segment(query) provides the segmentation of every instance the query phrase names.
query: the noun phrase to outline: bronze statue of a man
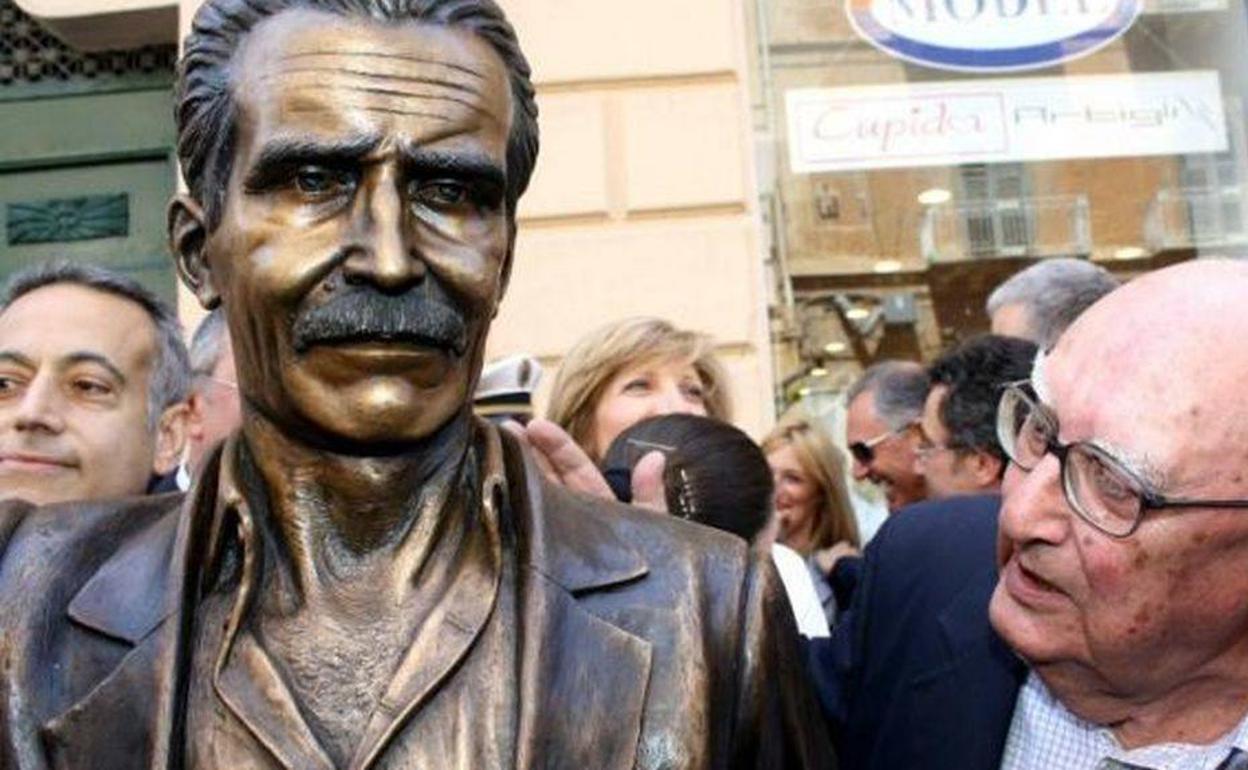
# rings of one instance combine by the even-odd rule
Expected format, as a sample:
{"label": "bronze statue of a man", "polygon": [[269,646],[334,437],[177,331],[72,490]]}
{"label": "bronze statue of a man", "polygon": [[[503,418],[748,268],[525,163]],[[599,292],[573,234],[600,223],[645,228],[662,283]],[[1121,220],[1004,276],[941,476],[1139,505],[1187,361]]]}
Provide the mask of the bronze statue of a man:
{"label": "bronze statue of a man", "polygon": [[487,330],[511,271],[516,209],[537,154],[536,108],[527,64],[501,11],[487,0],[206,0],[187,42],[178,85],[179,154],[190,192],[170,205],[170,237],[182,278],[206,307],[224,306],[235,351],[245,426],[209,458],[188,497],[39,508],[19,503],[0,508],[0,768],[231,768],[789,768],[832,765],[800,668],[791,618],[769,562],[751,559],[743,542],[672,519],[576,496],[544,482],[516,443],[470,415]]}

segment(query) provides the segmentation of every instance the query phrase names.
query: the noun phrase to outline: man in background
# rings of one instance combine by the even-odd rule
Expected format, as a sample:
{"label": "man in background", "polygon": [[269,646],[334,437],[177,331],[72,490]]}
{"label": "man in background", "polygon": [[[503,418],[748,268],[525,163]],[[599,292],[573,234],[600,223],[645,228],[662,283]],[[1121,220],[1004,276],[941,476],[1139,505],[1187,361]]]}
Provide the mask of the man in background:
{"label": "man in background", "polygon": [[922,366],[914,362],[886,361],[870,366],[849,389],[847,395],[847,441],[852,460],[852,475],[857,481],[868,480],[882,489],[891,513],[906,505],[924,499],[927,495],[926,485],[922,475],[914,469],[920,437],[916,428],[922,413],[929,386],[927,374]]}
{"label": "man in background", "polygon": [[120,498],[139,495],[159,485],[177,466],[186,438],[189,367],[177,319],[166,305],[138,283],[97,267],[58,261],[16,273],[0,293],[0,499],[20,499],[39,504],[76,500]]}
{"label": "man in background", "polygon": [[997,437],[996,422],[997,404],[1006,385],[1028,378],[1037,349],[1036,345],[1024,339],[994,335],[982,335],[963,342],[938,358],[928,369],[931,384],[920,423],[921,442],[917,452],[917,470],[925,476],[929,497],[937,498],[965,495],[998,493],[1008,460]]}
{"label": "man in background", "polygon": [[185,470],[190,475],[198,468],[205,454],[241,424],[241,409],[232,347],[223,312],[218,308],[210,312],[198,326],[193,336],[190,349],[190,360],[193,377]]}
{"label": "man in background", "polygon": [[998,286],[989,296],[986,306],[993,333],[1033,340],[1044,350],[1051,349],[1058,337],[1083,311],[1121,284],[1103,267],[1084,260],[1069,258],[1055,258],[1044,260],[1016,274]]}

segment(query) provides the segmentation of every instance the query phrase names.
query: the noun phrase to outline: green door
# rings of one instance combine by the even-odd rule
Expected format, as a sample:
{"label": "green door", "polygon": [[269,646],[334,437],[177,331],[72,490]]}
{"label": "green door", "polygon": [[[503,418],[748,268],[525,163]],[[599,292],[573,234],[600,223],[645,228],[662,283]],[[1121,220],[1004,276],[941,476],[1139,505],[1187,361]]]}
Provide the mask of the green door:
{"label": "green door", "polygon": [[90,53],[78,52],[50,34],[10,0],[0,0],[0,282],[21,268],[54,258],[96,263],[131,275],[171,302],[175,300],[175,278],[165,242],[165,207],[176,186],[171,89],[176,48],[172,45]]}
{"label": "green door", "polygon": [[174,187],[174,171],[168,158],[79,165],[23,171],[0,172],[0,282],[13,272],[32,264],[54,259],[69,259],[95,263],[132,276],[171,302],[175,300],[174,276],[166,244],[164,211]]}

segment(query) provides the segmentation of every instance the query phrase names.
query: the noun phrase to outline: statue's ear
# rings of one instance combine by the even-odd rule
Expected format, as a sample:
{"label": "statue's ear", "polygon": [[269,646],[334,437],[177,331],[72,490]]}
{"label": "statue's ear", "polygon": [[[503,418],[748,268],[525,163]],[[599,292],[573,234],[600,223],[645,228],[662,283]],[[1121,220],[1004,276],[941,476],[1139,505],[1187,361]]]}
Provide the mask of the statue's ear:
{"label": "statue's ear", "polygon": [[203,308],[211,310],[220,303],[220,297],[212,279],[211,269],[206,257],[207,223],[203,209],[197,201],[185,194],[178,194],[169,204],[167,220],[170,247],[181,280],[195,294]]}

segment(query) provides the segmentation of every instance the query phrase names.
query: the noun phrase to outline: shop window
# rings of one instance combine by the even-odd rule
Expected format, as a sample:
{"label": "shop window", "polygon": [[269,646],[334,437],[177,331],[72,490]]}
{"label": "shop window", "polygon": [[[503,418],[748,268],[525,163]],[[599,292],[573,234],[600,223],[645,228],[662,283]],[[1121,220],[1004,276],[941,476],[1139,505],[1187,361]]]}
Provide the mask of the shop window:
{"label": "shop window", "polygon": [[968,250],[972,256],[981,257],[1025,255],[1031,245],[1033,229],[1027,204],[1027,186],[1024,165],[1017,163],[1000,164],[967,164],[959,167],[958,176],[963,225]]}
{"label": "shop window", "polygon": [[1244,162],[1242,134],[1231,130],[1231,150],[1224,153],[1189,156],[1184,156],[1180,165],[1179,182],[1187,208],[1192,240],[1197,244],[1241,241],[1248,238],[1245,225],[1245,198],[1241,173]]}

